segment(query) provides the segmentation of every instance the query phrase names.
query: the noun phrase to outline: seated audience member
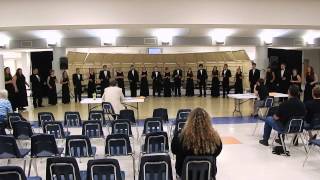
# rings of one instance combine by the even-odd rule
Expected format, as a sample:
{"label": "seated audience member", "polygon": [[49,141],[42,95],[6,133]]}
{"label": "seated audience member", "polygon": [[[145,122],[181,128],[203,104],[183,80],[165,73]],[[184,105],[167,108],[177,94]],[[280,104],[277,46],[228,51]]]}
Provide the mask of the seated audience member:
{"label": "seated audience member", "polygon": [[120,110],[124,109],[124,107],[122,103],[122,101],[124,98],[123,91],[122,93],[122,88],[117,87],[117,83],[114,80],[110,82],[110,86],[104,89],[104,92],[102,98],[102,102],[107,102],[111,103],[116,114],[119,114]]}
{"label": "seated audience member", "polygon": [[[171,150],[176,156],[176,172],[181,178],[182,172],[182,168],[184,160],[186,156],[199,155],[203,155],[212,156],[215,158],[219,155],[222,149],[222,143],[219,135],[216,130],[212,127],[210,118],[208,113],[204,109],[200,108],[197,108],[192,111],[188,117],[186,124],[180,133],[176,133],[173,138],[171,145]],[[217,167],[211,167],[216,168]]]}
{"label": "seated audience member", "polygon": [[11,113],[12,111],[12,107],[10,101],[8,99],[8,94],[7,90],[0,90],[0,124],[6,124],[5,119],[6,121],[7,113]]}
{"label": "seated audience member", "polygon": [[257,99],[254,103],[254,114],[252,115],[257,116],[258,112],[258,108],[261,107],[263,107],[266,99],[268,96],[268,91],[267,87],[264,83],[264,79],[259,79],[256,83],[254,90],[255,95],[258,97],[258,101]]}
{"label": "seated audience member", "polygon": [[285,127],[290,120],[294,117],[304,117],[305,115],[305,108],[304,104],[300,101],[300,91],[298,87],[292,84],[289,88],[288,92],[289,98],[288,100],[280,104],[280,105],[277,112],[272,116],[267,117],[264,127],[264,130],[263,139],[258,142],[261,144],[266,146],[270,145],[268,143],[272,129],[276,130],[277,131],[281,131],[285,130]]}
{"label": "seated audience member", "polygon": [[[314,116],[320,116],[320,86],[315,86],[312,91],[313,100],[308,101],[305,103],[306,109],[306,113],[307,111],[305,118],[305,127],[308,128],[313,128],[309,126],[311,126],[311,122]],[[308,131],[310,140],[311,139],[316,139],[317,135],[316,133],[314,136],[313,136],[311,131]]]}

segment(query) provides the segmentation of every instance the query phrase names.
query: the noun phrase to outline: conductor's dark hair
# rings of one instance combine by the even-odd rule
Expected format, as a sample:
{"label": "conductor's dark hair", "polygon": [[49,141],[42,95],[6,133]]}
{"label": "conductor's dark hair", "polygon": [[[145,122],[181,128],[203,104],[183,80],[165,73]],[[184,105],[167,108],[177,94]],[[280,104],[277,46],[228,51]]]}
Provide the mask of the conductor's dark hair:
{"label": "conductor's dark hair", "polygon": [[117,81],[116,80],[112,80],[110,83],[110,86],[117,86]]}
{"label": "conductor's dark hair", "polygon": [[203,64],[199,64],[199,67],[203,67]]}
{"label": "conductor's dark hair", "polygon": [[299,86],[293,85],[291,85],[288,90],[289,94],[293,97],[299,98],[300,96],[300,91],[298,87]]}

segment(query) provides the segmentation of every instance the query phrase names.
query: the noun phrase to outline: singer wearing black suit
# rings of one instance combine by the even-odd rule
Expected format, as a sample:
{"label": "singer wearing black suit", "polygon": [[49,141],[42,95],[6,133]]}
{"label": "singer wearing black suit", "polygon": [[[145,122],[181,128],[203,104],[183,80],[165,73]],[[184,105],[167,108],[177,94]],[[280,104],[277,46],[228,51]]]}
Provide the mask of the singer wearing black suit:
{"label": "singer wearing black suit", "polygon": [[105,88],[109,86],[109,81],[111,77],[110,71],[108,70],[107,69],[107,65],[104,65],[103,68],[104,69],[100,71],[99,76],[100,84],[101,96],[103,95],[104,91]]}
{"label": "singer wearing black suit", "polygon": [[153,95],[154,97],[157,92],[158,94],[159,98],[161,95],[161,90],[162,78],[161,74],[157,69],[157,67],[155,67],[151,77],[153,80]]}
{"label": "singer wearing black suit", "polygon": [[223,98],[225,98],[225,96],[229,94],[229,89],[230,91],[229,84],[229,79],[231,76],[231,72],[228,68],[228,66],[229,65],[225,64],[222,72],[223,82],[222,80],[223,92]]}
{"label": "singer wearing black suit", "polygon": [[260,70],[258,69],[256,69],[256,63],[252,63],[252,68],[249,72],[249,76],[250,88],[252,94],[254,91],[254,87],[256,83],[260,78]]}
{"label": "singer wearing black suit", "polygon": [[176,68],[173,72],[174,86],[175,96],[181,96],[181,83],[182,75],[182,71],[179,66],[178,64],[177,70]]}
{"label": "singer wearing black suit", "polygon": [[137,83],[139,80],[139,75],[137,70],[135,70],[134,65],[131,65],[130,71],[128,73],[128,78],[130,85],[131,97],[136,97],[137,95]]}
{"label": "singer wearing black suit", "polygon": [[42,98],[43,84],[42,84],[40,76],[38,74],[38,70],[36,67],[33,71],[32,75],[30,77],[31,87],[33,99],[33,104],[34,108],[41,107],[42,107]]}
{"label": "singer wearing black suit", "polygon": [[280,90],[277,90],[281,93],[287,94],[288,93],[289,85],[290,87],[291,73],[286,69],[286,65],[282,63],[281,65],[281,69],[278,73],[278,89]]}
{"label": "singer wearing black suit", "polygon": [[197,73],[197,78],[199,86],[200,95],[198,96],[201,97],[202,95],[202,89],[204,92],[204,97],[206,97],[206,82],[208,77],[207,72],[203,67],[203,66],[201,63],[199,66],[199,69]]}
{"label": "singer wearing black suit", "polygon": [[74,73],[72,77],[73,81],[74,89],[75,102],[77,102],[78,99],[80,103],[81,101],[82,85],[83,78],[81,73],[80,75],[80,69],[77,68],[76,71],[75,75]]}

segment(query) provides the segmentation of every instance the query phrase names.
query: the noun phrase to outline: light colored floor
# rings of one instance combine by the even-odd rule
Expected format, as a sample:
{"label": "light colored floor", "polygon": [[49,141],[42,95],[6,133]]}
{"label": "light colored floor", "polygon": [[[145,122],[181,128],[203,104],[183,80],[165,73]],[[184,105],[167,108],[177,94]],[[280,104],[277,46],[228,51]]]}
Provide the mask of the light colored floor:
{"label": "light colored floor", "polygon": [[[262,122],[259,127],[255,136],[251,135],[255,124],[251,123],[243,124],[218,124],[214,126],[224,140],[224,146],[221,154],[217,159],[218,174],[217,175],[217,180],[269,180],[273,179],[290,180],[316,180],[320,179],[320,155],[318,151],[312,153],[305,167],[301,167],[305,157],[305,153],[302,146],[290,148],[291,156],[288,157],[273,155],[271,151],[271,147],[266,147],[259,144],[258,141],[261,137],[263,126]],[[232,116],[234,104],[232,99],[212,98],[211,97],[203,98],[194,97],[190,98],[183,97],[181,98],[148,98],[146,102],[141,105],[141,116],[144,118],[152,115],[152,109],[156,107],[164,107],[168,108],[170,117],[175,117],[177,109],[182,108],[204,107],[213,117],[228,117]],[[22,113],[31,120],[36,120],[36,113],[40,111],[49,111],[53,112],[57,119],[63,119],[63,111],[76,110],[80,111],[83,117],[87,117],[87,106],[73,103],[68,105],[62,105],[40,108],[36,110],[29,108],[28,112]],[[133,180],[133,174],[131,165],[131,161],[126,158],[119,158],[121,168],[126,172],[126,179]],[[91,144],[98,148],[98,156],[103,156],[104,146],[104,139],[94,139]],[[243,111],[245,115],[251,114],[252,105],[249,101],[243,105]],[[39,174],[44,177],[45,169],[45,160],[39,160]],[[139,147],[142,142],[135,141],[136,158],[138,159]],[[85,169],[86,165],[86,160],[82,160],[80,164],[80,169]],[[71,129],[71,134],[81,134],[80,129]],[[174,173],[174,160],[172,157],[172,165]],[[64,146],[63,142],[59,142],[59,146]],[[139,128],[140,133],[143,128]],[[104,133],[107,134],[106,128]]]}

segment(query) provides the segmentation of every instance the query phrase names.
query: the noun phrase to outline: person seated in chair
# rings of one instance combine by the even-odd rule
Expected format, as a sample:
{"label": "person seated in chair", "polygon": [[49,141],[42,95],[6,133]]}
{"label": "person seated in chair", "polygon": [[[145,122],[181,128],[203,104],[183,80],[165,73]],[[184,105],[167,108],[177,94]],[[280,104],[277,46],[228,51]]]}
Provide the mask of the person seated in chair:
{"label": "person seated in chair", "polygon": [[[320,86],[315,86],[312,91],[313,99],[313,100],[308,101],[305,103],[306,109],[306,113],[307,111],[305,118],[305,128],[310,129],[308,128],[312,128],[311,125],[312,121],[315,116],[318,116],[320,119]],[[308,131],[309,135],[309,140],[316,139],[317,135],[318,134],[313,135],[311,130]],[[320,122],[319,123],[320,125]]]}
{"label": "person seated in chair", "polygon": [[263,107],[266,99],[268,96],[268,90],[264,83],[264,79],[259,79],[256,83],[256,85],[254,87],[254,92],[255,94],[258,98],[259,99],[254,102],[254,111],[253,116],[257,116],[259,107]]}
{"label": "person seated in chair", "polygon": [[[182,168],[184,160],[186,156],[199,155],[213,156],[215,159],[219,155],[222,149],[222,144],[221,139],[217,131],[212,127],[210,118],[208,113],[204,109],[200,108],[195,108],[189,115],[186,124],[183,129],[175,134],[172,141],[171,146],[172,153],[176,155],[176,172],[181,178],[182,172]],[[215,166],[211,168],[216,168]],[[212,175],[215,176],[215,174]]]}
{"label": "person seated in chair", "polygon": [[6,125],[6,122],[5,121],[7,117],[7,113],[11,113],[13,111],[12,108],[10,101],[8,99],[8,94],[7,90],[0,90],[0,124]]}
{"label": "person seated in chair", "polygon": [[119,114],[120,112],[120,110],[124,109],[122,102],[124,98],[123,91],[122,93],[122,88],[120,88],[117,86],[117,82],[114,80],[110,82],[110,86],[104,89],[104,92],[102,98],[102,102],[107,102],[111,103],[112,106],[114,110],[115,114]]}
{"label": "person seated in chair", "polygon": [[[266,146],[270,145],[268,143],[272,129],[273,129],[279,132],[284,131],[287,124],[293,117],[304,117],[305,115],[305,108],[304,104],[300,101],[300,91],[298,87],[292,84],[289,88],[288,92],[289,98],[288,100],[280,104],[280,105],[277,112],[272,116],[267,117],[264,127],[264,130],[263,139],[258,142],[261,144]],[[275,141],[278,142],[280,141]]]}

